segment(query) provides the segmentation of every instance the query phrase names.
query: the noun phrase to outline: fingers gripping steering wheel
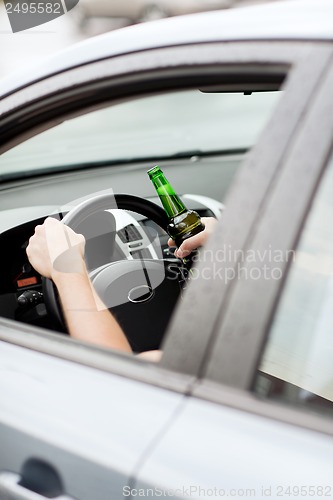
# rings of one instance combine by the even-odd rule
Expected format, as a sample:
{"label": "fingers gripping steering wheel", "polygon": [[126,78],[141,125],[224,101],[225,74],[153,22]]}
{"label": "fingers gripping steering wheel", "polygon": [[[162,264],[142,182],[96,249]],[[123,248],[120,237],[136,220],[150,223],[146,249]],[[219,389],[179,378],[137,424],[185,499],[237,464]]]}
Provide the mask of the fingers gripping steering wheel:
{"label": "fingers gripping steering wheel", "polygon": [[[178,261],[174,259],[159,260],[153,259],[121,260],[104,265],[90,273],[90,277],[99,295],[115,316],[122,327],[134,352],[139,352],[159,348],[168,322],[180,292]],[[136,196],[124,194],[106,194],[93,197],[85,201],[67,213],[62,222],[70,227],[75,231],[83,222],[91,216],[110,209],[121,209],[136,212],[144,216],[166,230],[168,219],[163,209],[154,203]],[[62,332],[66,334],[66,328],[56,288],[53,281],[44,278],[43,283],[44,302],[50,315]]]}

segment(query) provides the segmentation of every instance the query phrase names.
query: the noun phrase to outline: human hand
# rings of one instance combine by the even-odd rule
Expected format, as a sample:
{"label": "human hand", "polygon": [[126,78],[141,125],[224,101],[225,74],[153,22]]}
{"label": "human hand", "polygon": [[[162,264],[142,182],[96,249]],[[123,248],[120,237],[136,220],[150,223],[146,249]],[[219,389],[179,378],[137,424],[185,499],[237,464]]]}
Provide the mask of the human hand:
{"label": "human hand", "polygon": [[85,240],[83,235],[75,233],[72,229],[53,218],[47,218],[42,225],[36,226],[34,235],[30,239],[26,251],[29,261],[36,271],[47,278],[53,279],[57,273],[85,273],[84,252]]}
{"label": "human hand", "polygon": [[[202,217],[201,219],[204,225],[205,225],[205,229],[196,235],[185,240],[178,249],[175,250],[174,255],[179,258],[184,258],[191,254],[194,250],[204,245],[207,239],[211,233],[213,233],[217,223],[216,219],[212,217]],[[168,246],[173,247],[175,246],[175,242],[170,238],[168,241]]]}

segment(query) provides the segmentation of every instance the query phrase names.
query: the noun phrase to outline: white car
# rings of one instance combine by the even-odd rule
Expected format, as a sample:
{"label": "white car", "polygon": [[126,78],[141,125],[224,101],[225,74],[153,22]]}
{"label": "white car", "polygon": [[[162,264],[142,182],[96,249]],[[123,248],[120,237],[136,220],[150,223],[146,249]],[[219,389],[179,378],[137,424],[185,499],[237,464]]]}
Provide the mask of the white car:
{"label": "white car", "polygon": [[[0,244],[2,260],[0,290],[0,499],[33,500],[44,498],[99,500],[143,497],[162,498],[320,498],[332,496],[333,410],[333,228],[333,3],[329,0],[298,0],[162,20],[117,31],[87,41],[50,58],[47,63],[0,82]],[[52,282],[44,281],[28,262],[25,250],[35,227],[48,216],[63,219],[87,236],[87,265],[96,288],[124,328],[134,352],[131,356],[98,346],[91,331],[90,343],[69,338]],[[183,264],[168,250],[165,217],[146,172],[158,163],[187,206],[219,220],[216,231],[201,250],[188,278],[180,273]],[[145,361],[134,354],[153,348],[164,350],[160,363]]]}

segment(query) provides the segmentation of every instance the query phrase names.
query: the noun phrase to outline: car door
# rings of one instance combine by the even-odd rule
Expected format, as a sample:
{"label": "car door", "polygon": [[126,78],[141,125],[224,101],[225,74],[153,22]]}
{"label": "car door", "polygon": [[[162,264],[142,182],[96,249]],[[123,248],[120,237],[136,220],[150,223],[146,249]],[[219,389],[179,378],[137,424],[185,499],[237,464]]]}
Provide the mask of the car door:
{"label": "car door", "polygon": [[[162,363],[154,365],[72,341],[2,318],[0,324],[2,384],[1,417],[1,437],[6,453],[1,453],[0,484],[4,495],[14,498],[28,498],[32,491],[39,491],[45,496],[64,494],[79,499],[119,498],[126,488],[134,484],[133,479],[172,423],[176,422],[193,384],[212,357],[205,352],[215,331],[212,319],[217,310],[212,301],[206,309],[203,302],[207,291],[198,293],[192,301],[194,286],[190,286],[171,323]],[[237,233],[243,246],[266,192],[290,143],[290,136],[296,134],[307,100],[313,93],[326,65],[330,52],[326,46],[305,48],[300,44],[239,44],[235,43],[177,47],[129,55],[71,70],[31,85],[29,92],[19,91],[1,102],[1,148],[5,150],[27,137],[58,122],[70,113],[79,113],[104,101],[160,90],[167,90],[220,80],[223,74],[233,78],[237,75],[273,75],[273,80],[288,73],[284,98],[237,181],[229,205],[237,204],[244,189],[244,178],[250,174],[256,187],[251,198],[253,205],[247,207],[247,216],[238,222]],[[260,176],[262,181],[259,186],[253,175],[253,165],[261,165]],[[229,235],[236,227],[226,217],[224,232]],[[264,172],[269,148],[274,145],[274,157]],[[300,93],[298,84],[308,75]],[[310,74],[307,65],[309,58],[313,62]],[[36,484],[35,477],[46,482]],[[281,120],[285,126],[281,133],[280,124]],[[221,306],[220,301],[215,301],[219,311]],[[293,104],[293,116],[288,113]],[[287,114],[289,123],[282,120]],[[174,457],[174,448],[168,451]]]}

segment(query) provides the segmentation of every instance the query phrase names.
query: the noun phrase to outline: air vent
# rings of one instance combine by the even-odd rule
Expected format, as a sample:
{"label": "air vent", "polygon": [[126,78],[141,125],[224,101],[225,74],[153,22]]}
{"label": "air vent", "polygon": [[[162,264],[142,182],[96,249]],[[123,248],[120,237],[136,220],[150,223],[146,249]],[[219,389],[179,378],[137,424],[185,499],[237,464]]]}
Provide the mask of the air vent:
{"label": "air vent", "polygon": [[129,225],[122,229],[117,233],[123,243],[127,243],[137,241],[142,239],[142,238],[137,228],[132,224]]}

